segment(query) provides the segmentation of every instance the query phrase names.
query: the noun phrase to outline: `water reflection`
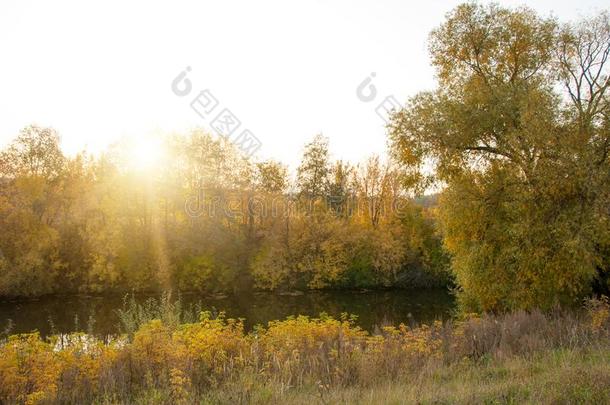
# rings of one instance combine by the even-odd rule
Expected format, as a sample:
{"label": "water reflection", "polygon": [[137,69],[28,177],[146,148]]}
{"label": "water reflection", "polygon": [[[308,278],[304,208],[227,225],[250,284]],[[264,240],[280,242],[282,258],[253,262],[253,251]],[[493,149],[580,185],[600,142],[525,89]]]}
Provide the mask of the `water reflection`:
{"label": "water reflection", "polygon": [[[358,324],[369,331],[373,331],[378,327],[386,325],[427,323],[437,319],[445,319],[449,317],[455,302],[446,290],[392,290],[362,292],[344,291],[310,292],[299,295],[280,295],[272,293],[255,293],[213,298],[204,298],[195,294],[182,294],[182,301],[186,306],[199,302],[207,309],[226,312],[228,317],[244,318],[248,329],[259,323],[264,324],[270,320],[280,319],[297,314],[316,316],[322,312],[338,317],[343,312],[358,315]],[[46,297],[36,300],[0,302],[0,333],[12,321],[12,333],[22,333],[37,330],[44,336],[53,333],[65,333],[76,330],[91,332],[98,335],[118,334],[118,318],[115,311],[123,306],[123,295],[106,295],[104,296],[58,296]],[[142,302],[151,295],[137,295],[136,299]]]}

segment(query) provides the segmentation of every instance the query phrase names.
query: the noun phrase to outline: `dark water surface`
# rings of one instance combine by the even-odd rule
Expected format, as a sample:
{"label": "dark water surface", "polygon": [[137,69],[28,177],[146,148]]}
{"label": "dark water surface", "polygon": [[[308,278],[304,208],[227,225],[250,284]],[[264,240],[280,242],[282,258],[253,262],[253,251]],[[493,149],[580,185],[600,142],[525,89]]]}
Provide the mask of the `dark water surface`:
{"label": "dark water surface", "polygon": [[[247,329],[258,323],[265,324],[271,320],[282,319],[290,315],[301,315],[318,316],[322,311],[336,317],[345,312],[358,316],[358,325],[372,332],[378,327],[387,325],[427,323],[439,319],[447,319],[454,307],[454,300],[446,290],[391,290],[366,292],[348,291],[307,292],[301,295],[280,295],[273,293],[253,293],[214,298],[204,297],[194,294],[181,294],[183,307],[200,302],[204,309],[215,311],[225,311],[228,317],[245,319]],[[82,331],[89,331],[100,336],[119,333],[119,323],[116,311],[123,307],[123,295],[90,296],[75,295],[71,296],[49,296],[34,300],[0,301],[0,334],[11,324],[10,334],[30,332],[37,330],[44,336],[53,333],[65,333],[77,330]],[[152,295],[135,295],[138,301],[143,302]]]}

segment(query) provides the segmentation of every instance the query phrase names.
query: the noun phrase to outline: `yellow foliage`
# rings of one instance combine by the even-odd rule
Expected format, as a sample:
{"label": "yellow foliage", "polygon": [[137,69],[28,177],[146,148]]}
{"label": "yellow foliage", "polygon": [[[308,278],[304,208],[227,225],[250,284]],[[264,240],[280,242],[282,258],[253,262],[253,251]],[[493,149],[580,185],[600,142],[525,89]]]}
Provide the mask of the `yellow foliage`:
{"label": "yellow foliage", "polygon": [[[313,384],[322,387],[367,383],[399,376],[407,370],[419,370],[428,362],[460,360],[466,357],[476,359],[493,351],[500,356],[510,350],[518,352],[538,347],[539,338],[552,339],[549,333],[555,331],[557,342],[564,341],[562,329],[557,326],[566,321],[523,312],[501,319],[486,317],[469,317],[450,327],[439,322],[414,328],[404,325],[383,327],[379,334],[372,335],[356,326],[353,319],[346,315],[337,320],[322,313],[318,318],[300,316],[272,322],[246,335],[242,320],[225,319],[223,314],[213,320],[208,313],[201,313],[200,322],[170,326],[159,320],[153,320],[141,326],[130,343],[125,337],[107,344],[84,334],[74,334],[43,341],[38,334],[17,335],[0,344],[0,403],[34,404],[39,403],[89,403],[102,396],[120,402],[132,402],[135,395],[163,395],[167,403],[184,404],[196,402],[201,393],[241,381],[242,387],[250,387],[253,379],[292,387]],[[589,342],[588,336],[601,336],[609,330],[610,309],[607,300],[599,300],[590,305],[591,323],[575,324],[569,328],[582,336],[575,341]]]}
{"label": "yellow foliage", "polygon": [[605,329],[608,324],[610,320],[610,301],[607,296],[603,296],[599,299],[595,299],[589,300],[587,304],[589,312],[591,319],[591,326],[593,330],[598,333]]}
{"label": "yellow foliage", "polygon": [[9,402],[20,402],[30,404],[34,404],[54,398],[57,391],[57,381],[62,368],[60,361],[54,354],[50,344],[42,341],[37,333],[11,336],[7,343],[3,345],[0,351],[0,398]]}

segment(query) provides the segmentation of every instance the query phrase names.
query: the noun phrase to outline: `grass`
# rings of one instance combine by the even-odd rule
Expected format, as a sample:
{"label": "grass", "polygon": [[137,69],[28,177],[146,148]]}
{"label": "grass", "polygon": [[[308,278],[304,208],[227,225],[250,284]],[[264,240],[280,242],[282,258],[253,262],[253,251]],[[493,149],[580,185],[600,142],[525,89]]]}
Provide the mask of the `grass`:
{"label": "grass", "polygon": [[[179,323],[177,307],[165,306],[172,316],[133,305],[124,315],[135,328],[113,342],[105,343],[83,333],[44,341],[36,334],[13,336],[0,345],[0,403],[53,404],[57,403],[132,404],[267,404],[399,404],[406,403],[423,404],[610,403],[610,306],[607,301],[592,301],[584,312],[520,312],[498,316],[488,315],[411,328],[405,326],[384,328],[379,335],[371,335],[359,328],[351,318],[334,319],[323,314],[319,318],[291,317],[245,333],[242,322],[203,312],[198,322]],[[155,312],[160,319],[149,319]]]}
{"label": "grass", "polygon": [[201,402],[212,404],[248,403],[261,404],[269,403],[284,404],[476,404],[597,404],[610,403],[610,350],[591,350],[554,350],[542,352],[530,359],[519,357],[509,359],[480,362],[464,361],[453,365],[429,364],[420,373],[393,381],[381,382],[369,387],[345,387],[328,389],[313,385],[288,390],[280,385],[268,384],[255,385],[252,389],[244,389],[244,385],[238,384],[210,394]]}
{"label": "grass", "polygon": [[171,292],[164,292],[160,298],[150,297],[142,303],[138,302],[133,294],[126,294],[123,298],[123,303],[122,308],[118,309],[116,313],[119,319],[119,330],[123,333],[132,338],[135,332],[143,325],[155,319],[161,320],[164,324],[169,325],[176,326],[182,323],[191,323],[195,322],[199,319],[199,315],[203,310],[203,306],[201,302],[196,302],[189,305],[184,304],[179,293],[176,299],[172,299]]}

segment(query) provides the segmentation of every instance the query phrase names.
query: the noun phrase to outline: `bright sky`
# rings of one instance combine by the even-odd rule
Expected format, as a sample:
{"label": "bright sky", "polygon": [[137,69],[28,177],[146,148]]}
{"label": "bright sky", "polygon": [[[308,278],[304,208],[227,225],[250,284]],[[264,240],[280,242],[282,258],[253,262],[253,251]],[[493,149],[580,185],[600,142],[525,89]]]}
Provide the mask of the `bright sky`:
{"label": "bright sky", "polygon": [[[427,35],[459,1],[354,0],[280,1],[197,1],[147,2],[107,1],[91,2],[2,0],[0,7],[0,146],[10,142],[21,128],[31,123],[54,127],[62,135],[62,147],[70,155],[84,148],[95,153],[122,136],[134,136],[161,131],[179,131],[210,124],[188,106],[192,96],[206,88],[248,128],[262,141],[258,156],[264,158],[273,157],[294,166],[299,160],[303,144],[319,132],[330,137],[333,157],[355,161],[374,153],[383,153],[386,147],[385,122],[375,114],[375,107],[387,96],[394,95],[401,103],[416,92],[434,87],[434,78],[426,48]],[[565,21],[608,7],[607,0],[528,0],[528,5],[544,15],[552,14]],[[192,68],[188,76],[193,86],[193,95],[181,98],[171,92],[171,81],[188,66]],[[377,74],[371,83],[377,88],[377,97],[368,103],[358,100],[355,88],[372,73]],[[524,1],[505,1],[501,4],[520,5]]]}

